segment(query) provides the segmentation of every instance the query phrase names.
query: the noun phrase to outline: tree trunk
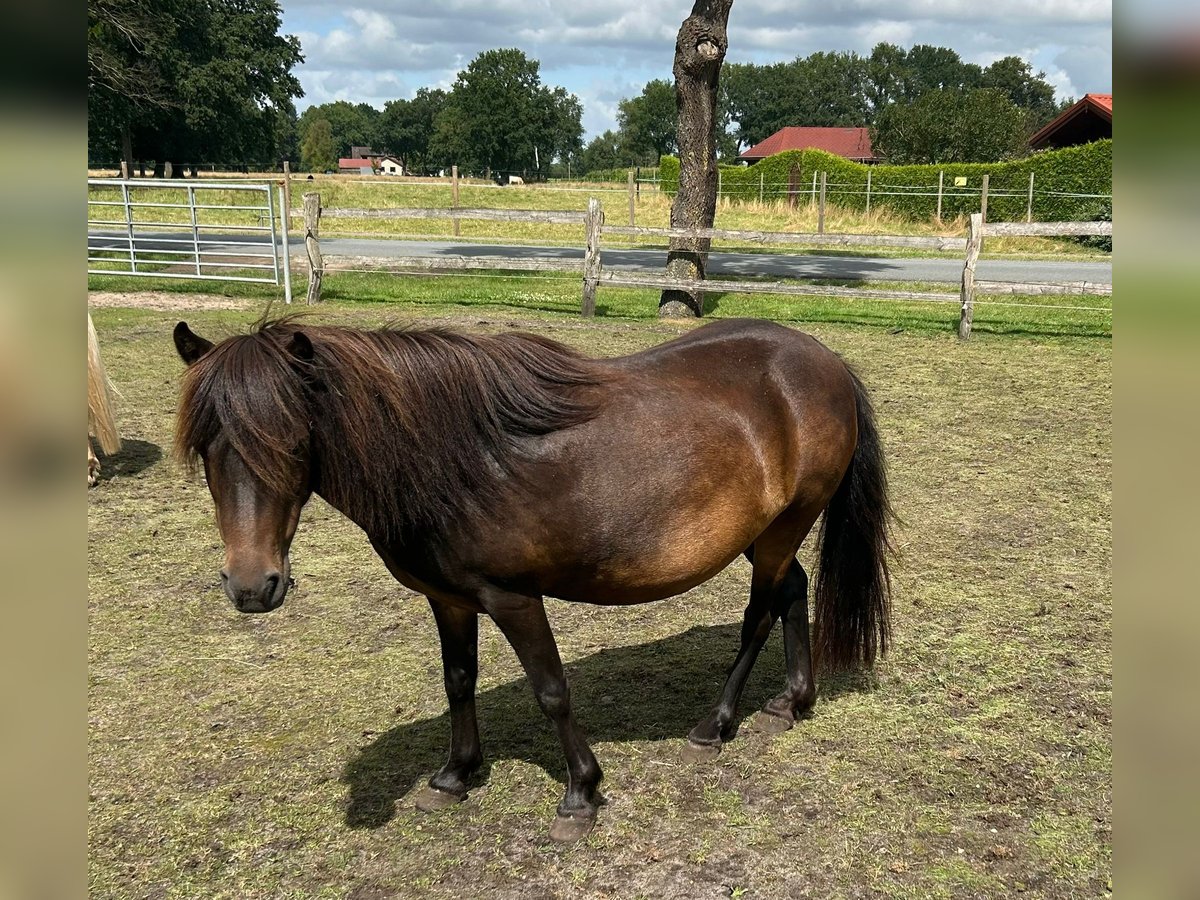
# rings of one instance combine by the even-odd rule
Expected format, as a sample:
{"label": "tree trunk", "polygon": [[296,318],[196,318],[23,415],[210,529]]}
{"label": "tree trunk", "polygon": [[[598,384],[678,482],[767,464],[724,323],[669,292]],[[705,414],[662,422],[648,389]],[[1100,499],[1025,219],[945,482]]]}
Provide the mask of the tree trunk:
{"label": "tree trunk", "polygon": [[132,139],[130,125],[127,123],[122,126],[121,133],[122,147],[123,177],[129,178],[133,176],[134,172],[134,162],[132,148]]}
{"label": "tree trunk", "polygon": [[[670,223],[673,228],[713,227],[718,187],[715,141],[715,127],[719,72],[728,47],[727,22],[733,0],[695,0],[691,15],[683,23],[678,33],[673,67],[678,115],[677,143],[679,148],[680,168],[678,191],[672,205]],[[688,239],[672,238],[669,245],[667,275],[674,278],[703,279],[711,241],[707,239]],[[689,291],[667,290],[661,294],[659,314],[663,318],[700,317],[703,311],[703,295]]]}

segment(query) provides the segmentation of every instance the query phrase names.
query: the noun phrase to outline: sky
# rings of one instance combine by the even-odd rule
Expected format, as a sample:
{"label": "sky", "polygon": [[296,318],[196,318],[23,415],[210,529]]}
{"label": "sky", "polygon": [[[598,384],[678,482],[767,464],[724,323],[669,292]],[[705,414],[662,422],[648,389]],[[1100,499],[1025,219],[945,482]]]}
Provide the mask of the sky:
{"label": "sky", "polygon": [[[615,126],[618,100],[639,94],[644,83],[655,78],[671,79],[675,34],[692,6],[689,0],[431,0],[421,3],[406,0],[282,0],[284,33],[299,36],[306,61],[295,70],[306,93],[297,107],[341,99],[382,107],[387,100],[410,97],[422,86],[450,88],[459,72],[482,50],[513,46],[540,61],[543,84],[564,87],[583,101],[585,140]],[[728,62],[776,63],[819,51],[855,51],[865,55],[881,40],[907,47],[919,43],[952,47],[967,61],[985,65],[1003,56],[1019,55],[1045,74],[1060,98],[1112,92],[1112,0],[887,0],[734,0],[730,17]]]}

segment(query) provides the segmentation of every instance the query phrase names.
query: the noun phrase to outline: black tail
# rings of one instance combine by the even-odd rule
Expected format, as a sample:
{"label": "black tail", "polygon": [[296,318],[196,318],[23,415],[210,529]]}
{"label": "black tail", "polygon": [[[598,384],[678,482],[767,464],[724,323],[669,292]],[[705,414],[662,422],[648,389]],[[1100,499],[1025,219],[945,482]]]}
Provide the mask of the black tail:
{"label": "black tail", "polygon": [[824,514],[820,535],[820,564],[815,593],[815,656],[821,669],[832,670],[871,665],[888,650],[890,635],[890,582],[887,557],[892,553],[889,531],[893,515],[889,502],[886,466],[869,397],[861,381],[851,371],[857,407],[858,438],[852,461]]}

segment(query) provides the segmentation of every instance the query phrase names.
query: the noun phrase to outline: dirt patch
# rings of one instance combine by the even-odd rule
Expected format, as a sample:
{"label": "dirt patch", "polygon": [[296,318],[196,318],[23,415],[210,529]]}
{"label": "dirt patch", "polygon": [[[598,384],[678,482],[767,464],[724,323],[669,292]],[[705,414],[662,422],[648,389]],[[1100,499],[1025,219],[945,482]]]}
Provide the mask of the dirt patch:
{"label": "dirt patch", "polygon": [[261,301],[206,294],[168,293],[148,291],[132,292],[113,292],[89,291],[88,298],[89,306],[95,308],[122,307],[133,307],[166,311],[189,310],[239,310],[248,309],[261,304]]}

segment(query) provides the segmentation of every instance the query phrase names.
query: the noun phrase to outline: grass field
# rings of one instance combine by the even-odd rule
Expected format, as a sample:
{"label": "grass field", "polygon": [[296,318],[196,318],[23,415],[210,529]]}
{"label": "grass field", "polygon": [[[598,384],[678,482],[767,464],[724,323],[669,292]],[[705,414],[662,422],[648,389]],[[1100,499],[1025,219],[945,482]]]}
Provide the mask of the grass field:
{"label": "grass field", "polygon": [[[577,316],[581,302],[581,281],[577,275],[532,275],[528,273],[481,272],[437,275],[327,270],[321,295],[330,303],[375,304],[385,316],[388,310],[452,310],[467,315],[479,310],[498,310],[510,315]],[[957,328],[959,314],[957,289],[953,285],[916,282],[850,282],[867,288],[944,292],[946,302],[876,300],[814,295],[806,297],[714,292],[706,295],[706,314],[715,317],[756,316],[798,324],[821,322],[862,325],[887,330],[903,329],[928,334],[946,334]],[[1000,294],[979,296],[973,328],[984,333],[1038,336],[1045,339],[1080,337],[1112,337],[1112,297],[1089,295],[1037,296]],[[277,303],[276,311],[284,310],[281,289],[271,286],[173,279],[89,276],[89,290],[119,293],[151,291],[161,296],[220,295],[234,302]],[[598,317],[636,321],[656,319],[659,293],[653,290],[605,287],[597,293]],[[295,274],[293,288],[297,298],[304,297],[303,275]]]}
{"label": "grass field", "polygon": [[[290,190],[293,207],[300,208],[304,192],[318,191],[324,208],[451,208],[453,191],[447,179],[400,179],[321,175],[310,181],[294,175]],[[500,187],[486,183],[463,183],[460,187],[460,206],[474,208],[583,211],[592,196],[602,200],[608,224],[628,224],[628,195],[624,185],[579,182]],[[818,210],[804,199],[792,209],[783,202],[745,203],[720,200],[714,227],[741,230],[816,232]],[[877,206],[869,215],[828,205],[825,230],[830,233],[966,236],[965,219],[913,221]],[[464,238],[488,241],[583,244],[582,225],[462,220],[459,228]],[[322,236],[449,237],[454,233],[449,219],[382,219],[327,217],[322,220]],[[988,256],[1018,255],[1084,259],[1109,257],[1068,239],[999,237],[988,240]],[[638,226],[668,227],[671,199],[651,186],[643,186],[634,206]],[[245,193],[204,188],[205,179],[180,181],[197,188],[199,203],[247,205]],[[200,224],[260,224],[256,212],[201,211],[197,217]],[[188,210],[165,208],[139,208],[134,221],[142,223],[189,222]],[[186,196],[182,190],[136,187],[131,191],[135,202],[178,203]],[[655,238],[605,238],[606,246],[658,246],[664,242]],[[89,198],[113,201],[121,196],[115,187],[89,187]],[[90,206],[89,221],[112,220],[114,207]],[[740,245],[724,239],[713,244],[727,249]],[[904,255],[937,255],[935,251],[905,251]],[[782,247],[756,245],[765,252],[782,251]]]}
{"label": "grass field", "polygon": [[[109,371],[121,393],[119,417],[126,443],[89,496],[90,734],[90,879],[96,897],[556,897],[667,898],[1102,896],[1111,889],[1111,329],[1000,327],[963,345],[915,312],[903,329],[819,306],[788,308],[785,320],[808,329],[855,364],[874,394],[891,466],[902,556],[895,569],[895,650],[873,678],[827,678],[814,717],[781,736],[741,733],[715,762],[694,768],[678,761],[685,735],[710,707],[734,653],[749,573],[741,562],[683,598],[627,609],[549,604],[581,721],[605,770],[607,805],[591,838],[576,847],[551,845],[545,834],[565,776],[557,743],[537,708],[514,656],[492,625],[482,626],[479,712],[489,768],[464,805],[436,816],[420,815],[405,798],[442,762],[449,730],[434,628],[424,601],[394,583],[357,530],[319,500],[307,507],[292,551],[296,586],[281,611],[254,619],[235,614],[216,584],[222,554],[207,490],[167,460],[179,367],[169,336],[180,313],[135,307],[113,294],[93,313]],[[390,321],[448,324],[472,331],[530,329],[598,355],[623,354],[664,341],[688,327],[619,311],[587,322],[569,314],[549,287],[543,299],[518,299],[517,282],[452,279],[467,299],[413,278],[408,292],[322,306],[319,320],[367,325]],[[189,323],[209,337],[243,329],[257,315],[261,293],[224,298],[239,309],[188,311]],[[778,631],[757,664],[743,703],[748,714],[777,691],[784,673]],[[206,305],[197,298],[175,293],[163,304]],[[716,314],[731,314],[735,302],[721,297]]]}

